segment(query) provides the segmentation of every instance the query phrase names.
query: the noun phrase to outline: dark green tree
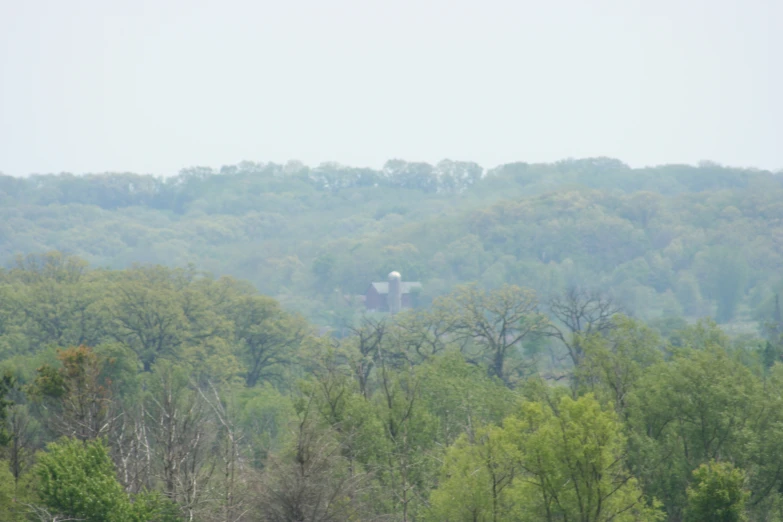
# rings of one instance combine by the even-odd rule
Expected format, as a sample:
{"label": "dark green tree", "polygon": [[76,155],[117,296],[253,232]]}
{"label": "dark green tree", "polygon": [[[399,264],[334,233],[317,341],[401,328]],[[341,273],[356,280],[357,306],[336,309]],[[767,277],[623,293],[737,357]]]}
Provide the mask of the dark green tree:
{"label": "dark green tree", "polygon": [[14,378],[9,374],[5,374],[0,377],[0,447],[6,445],[10,440],[10,436],[6,428],[6,421],[8,413],[8,409],[12,406],[12,402],[7,397],[14,385]]}

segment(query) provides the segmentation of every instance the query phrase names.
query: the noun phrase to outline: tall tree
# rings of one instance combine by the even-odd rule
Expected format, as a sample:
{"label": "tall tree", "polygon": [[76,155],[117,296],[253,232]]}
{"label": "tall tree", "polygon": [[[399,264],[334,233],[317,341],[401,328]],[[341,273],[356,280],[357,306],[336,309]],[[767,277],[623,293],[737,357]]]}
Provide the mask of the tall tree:
{"label": "tall tree", "polygon": [[625,316],[615,315],[611,320],[611,326],[602,334],[596,333],[583,338],[579,341],[582,352],[582,364],[574,370],[574,379],[577,392],[589,391],[602,400],[613,404],[618,414],[626,414],[630,395],[644,375],[646,369],[662,360],[663,352],[663,342],[655,332],[641,323]]}
{"label": "tall tree", "polygon": [[386,444],[381,449],[382,453],[378,457],[379,464],[377,471],[382,476],[381,480],[391,496],[391,507],[401,518],[402,522],[414,521],[415,514],[425,493],[428,475],[434,471],[428,452],[434,442],[435,419],[426,409],[421,396],[422,376],[415,367],[410,365],[397,370],[382,354],[379,367],[379,390],[376,399],[377,411],[383,425]]}
{"label": "tall tree", "polygon": [[376,320],[371,318],[363,317],[360,325],[351,329],[353,335],[343,343],[346,348],[348,360],[358,384],[360,393],[368,400],[372,394],[370,378],[377,365],[382,353],[384,341],[388,327],[387,323],[384,319]]}
{"label": "tall tree", "polygon": [[778,415],[762,397],[760,383],[747,368],[732,358],[719,346],[707,345],[698,350],[686,349],[679,351],[673,361],[651,366],[629,396],[629,421],[633,431],[633,443],[632,464],[645,484],[648,494],[662,501],[670,518],[679,520],[687,502],[685,491],[692,478],[691,471],[709,460],[731,460],[742,463],[749,458],[749,451],[759,448],[754,433],[754,426],[772,414]]}
{"label": "tall tree", "polygon": [[0,375],[0,447],[5,445],[12,439],[7,430],[6,421],[9,408],[14,404],[7,398],[14,384],[14,378],[9,374]]}
{"label": "tall tree", "polygon": [[520,415],[507,418],[503,427],[507,442],[515,447],[521,475],[514,485],[519,520],[546,521],[577,520],[587,522],[638,522],[659,520],[663,513],[647,504],[636,477],[630,473],[625,459],[626,442],[620,422],[612,411],[604,411],[592,396],[588,395],[575,400],[565,395],[551,405],[543,403],[524,403]]}
{"label": "tall tree", "polygon": [[119,283],[115,289],[116,297],[107,303],[106,310],[111,324],[110,329],[111,335],[117,340],[134,351],[143,365],[144,371],[150,371],[157,357],[174,355],[186,338],[188,330],[188,324],[179,295],[170,285],[161,285],[157,287],[147,287],[143,281],[134,279]]}
{"label": "tall tree", "polygon": [[15,404],[8,411],[7,423],[10,440],[7,446],[6,453],[9,466],[15,482],[19,481],[23,474],[29,470],[34,460],[34,451],[39,446],[43,431],[41,424],[37,418],[32,415],[27,405],[23,404]]}
{"label": "tall tree", "polygon": [[515,460],[513,447],[509,445],[502,433],[502,429],[495,427],[478,428],[474,434],[461,436],[447,451],[444,459],[439,486],[430,496],[430,507],[427,511],[428,519],[433,521],[474,522],[501,522],[517,520],[515,510],[515,499],[510,493],[514,480],[522,471]]}
{"label": "tall tree", "polygon": [[453,318],[454,332],[463,341],[466,358],[472,362],[486,364],[489,375],[499,378],[508,385],[512,385],[534,367],[534,361],[525,360],[522,351],[522,343],[533,336],[542,333],[549,323],[545,316],[539,312],[537,299],[533,291],[509,285],[490,291],[485,291],[474,285],[458,288],[452,295],[438,300],[434,305],[436,309],[445,308]]}
{"label": "tall tree", "polygon": [[310,416],[311,410],[307,405],[295,426],[294,446],[286,454],[273,457],[265,471],[259,496],[261,519],[266,522],[335,522],[363,520],[362,492],[367,476],[351,472],[347,461],[342,455],[340,443],[329,429],[318,429]]}
{"label": "tall tree", "polygon": [[584,357],[584,350],[581,344],[584,338],[597,334],[601,335],[609,331],[613,326],[612,317],[621,311],[609,296],[596,291],[591,291],[571,286],[563,294],[553,296],[549,303],[549,310],[555,320],[549,326],[549,334],[559,340],[565,347],[571,362],[574,368],[578,368]]}
{"label": "tall tree", "polygon": [[86,345],[58,351],[57,357],[61,365],[60,369],[49,365],[39,367],[32,392],[49,414],[48,422],[51,429],[58,435],[74,437],[83,441],[100,437],[108,433],[115,418],[113,409],[111,381],[106,376],[106,365],[111,364]]}
{"label": "tall tree", "polygon": [[279,381],[284,370],[294,362],[297,349],[307,333],[306,323],[299,317],[285,312],[275,300],[264,296],[253,295],[240,297],[230,304],[229,312],[234,322],[234,333],[238,347],[238,356],[246,369],[245,380],[247,385],[252,387],[265,380]]}
{"label": "tall tree", "polygon": [[149,438],[152,448],[153,474],[159,480],[164,496],[178,505],[183,515],[191,519],[198,516],[202,509],[208,509],[215,491],[210,487],[217,463],[211,452],[216,434],[216,429],[207,404],[198,390],[190,381],[188,368],[178,366],[166,360],[159,360],[148,379],[148,393],[145,399]]}

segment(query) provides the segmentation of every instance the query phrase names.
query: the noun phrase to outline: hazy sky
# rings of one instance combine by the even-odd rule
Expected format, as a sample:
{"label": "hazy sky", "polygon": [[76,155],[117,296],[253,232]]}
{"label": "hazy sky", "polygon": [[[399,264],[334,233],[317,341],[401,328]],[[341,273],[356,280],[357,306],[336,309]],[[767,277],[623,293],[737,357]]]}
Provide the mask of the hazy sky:
{"label": "hazy sky", "polygon": [[477,161],[486,167],[512,161],[551,161],[569,157],[612,155],[635,166],[707,159],[733,165],[783,169],[783,0],[472,0],[214,0],[0,0],[0,171],[7,173],[129,171],[169,175],[186,166],[234,164],[242,160],[283,162],[293,158],[312,165],[325,161],[377,167],[390,157],[433,162],[446,158]]}

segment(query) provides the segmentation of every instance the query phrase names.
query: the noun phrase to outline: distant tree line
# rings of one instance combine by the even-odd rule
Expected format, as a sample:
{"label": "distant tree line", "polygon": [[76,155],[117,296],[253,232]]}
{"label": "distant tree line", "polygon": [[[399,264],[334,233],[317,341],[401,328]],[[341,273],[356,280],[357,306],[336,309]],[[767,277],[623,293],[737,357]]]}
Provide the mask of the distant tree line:
{"label": "distant tree line", "polygon": [[329,162],[312,168],[295,161],[284,164],[246,162],[218,169],[193,167],[167,178],[126,173],[78,175],[46,174],[17,178],[0,175],[0,261],[10,266],[15,256],[57,250],[74,253],[96,266],[128,267],[137,262],[181,267],[192,263],[201,270],[243,278],[319,325],[336,327],[356,314],[351,297],[365,292],[369,283],[396,269],[408,280],[422,281],[421,303],[425,306],[463,283],[477,282],[486,289],[509,283],[533,288],[541,295],[559,294],[568,287],[590,284],[614,295],[635,316],[651,321],[664,316],[709,317],[747,332],[771,308],[773,295],[781,290],[783,215],[783,178],[779,173],[726,167],[711,163],[634,168],[612,158],[591,158],[543,164],[509,163],[488,170],[472,162],[444,160],[436,165],[391,159],[381,169],[355,168]]}

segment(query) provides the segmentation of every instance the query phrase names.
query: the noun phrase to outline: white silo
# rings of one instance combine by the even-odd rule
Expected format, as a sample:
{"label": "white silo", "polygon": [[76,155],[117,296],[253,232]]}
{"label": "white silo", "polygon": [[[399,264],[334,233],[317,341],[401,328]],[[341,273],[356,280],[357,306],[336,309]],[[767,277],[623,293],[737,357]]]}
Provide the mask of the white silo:
{"label": "white silo", "polygon": [[401,277],[400,273],[396,271],[392,271],[388,276],[388,307],[391,314],[397,313],[401,310],[402,304],[401,302],[402,298]]}

